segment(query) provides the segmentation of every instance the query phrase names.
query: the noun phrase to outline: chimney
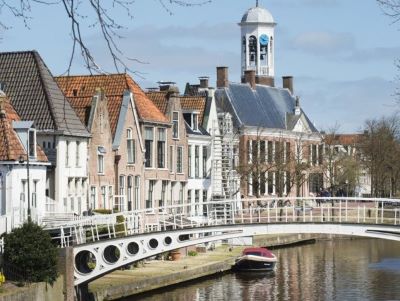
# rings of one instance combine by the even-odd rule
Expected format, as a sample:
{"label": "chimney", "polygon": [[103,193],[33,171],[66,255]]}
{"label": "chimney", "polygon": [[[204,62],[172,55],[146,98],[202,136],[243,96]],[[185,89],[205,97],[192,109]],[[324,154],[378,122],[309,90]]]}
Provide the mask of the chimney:
{"label": "chimney", "polygon": [[293,91],[293,76],[284,76],[282,77],[283,83],[283,88],[289,89],[289,90],[293,96],[294,89]]}
{"label": "chimney", "polygon": [[170,91],[172,89],[178,88],[176,87],[175,86],[176,82],[164,81],[160,81],[156,83],[160,84],[159,85],[159,90],[162,91]]}
{"label": "chimney", "polygon": [[256,83],[255,70],[247,70],[244,72],[245,74],[244,78],[245,82],[245,83],[249,83],[252,89],[254,90],[256,86]]}
{"label": "chimney", "polygon": [[0,88],[0,118],[4,118],[6,117],[5,104],[6,99],[6,95]]}
{"label": "chimney", "polygon": [[228,67],[217,67],[217,88],[221,88],[228,87]]}
{"label": "chimney", "polygon": [[200,83],[200,88],[208,88],[209,82],[209,77],[205,76],[201,76],[203,77],[199,77]]}

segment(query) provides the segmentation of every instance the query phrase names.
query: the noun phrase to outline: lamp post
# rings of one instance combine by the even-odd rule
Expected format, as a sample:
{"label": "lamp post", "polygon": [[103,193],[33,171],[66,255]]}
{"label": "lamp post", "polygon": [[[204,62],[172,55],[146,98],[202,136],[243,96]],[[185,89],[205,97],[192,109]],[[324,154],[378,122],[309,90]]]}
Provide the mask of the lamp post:
{"label": "lamp post", "polygon": [[[28,130],[27,141],[27,150],[26,154],[27,158],[26,163],[27,161],[26,167],[27,165],[27,180],[28,198],[28,213],[27,211],[28,219],[29,224],[31,221],[31,215],[30,196],[30,170],[29,151],[29,132]],[[24,157],[21,155],[19,158],[19,163],[24,163]]]}

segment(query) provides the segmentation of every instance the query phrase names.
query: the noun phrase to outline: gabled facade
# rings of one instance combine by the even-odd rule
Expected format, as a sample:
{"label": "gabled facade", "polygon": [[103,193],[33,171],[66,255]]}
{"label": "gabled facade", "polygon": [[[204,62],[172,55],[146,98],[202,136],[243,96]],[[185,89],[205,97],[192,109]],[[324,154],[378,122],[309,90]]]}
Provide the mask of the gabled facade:
{"label": "gabled facade", "polygon": [[49,213],[58,212],[63,212],[80,214],[87,209],[87,186],[88,182],[87,157],[87,144],[90,134],[77,116],[55,81],[51,73],[40,56],[36,51],[24,51],[22,52],[10,52],[0,53],[0,80],[4,85],[4,91],[10,97],[13,107],[23,120],[33,120],[36,127],[37,141],[42,147],[51,164],[48,168],[47,173],[46,188],[47,206]]}
{"label": "gabled facade", "polygon": [[[89,198],[92,209],[114,209],[122,211],[144,208],[144,184],[143,180],[144,174],[144,147],[141,130],[139,112],[142,111],[142,115],[151,120],[163,117],[149,100],[143,99],[144,94],[133,80],[127,74],[111,74],[113,75],[79,76],[57,77],[57,81],[80,118],[87,126],[92,136],[89,148],[90,153],[89,160]],[[152,109],[157,111],[152,113]]]}
{"label": "gabled facade", "polygon": [[46,183],[46,170],[49,163],[45,154],[37,143],[35,127],[33,121],[21,121],[18,115],[3,91],[0,90],[0,234],[9,231],[27,221],[29,212],[33,221],[39,222],[46,212],[46,199],[45,195]]}
{"label": "gabled facade", "polygon": [[[207,209],[203,205],[204,202],[210,201],[212,196],[211,183],[211,136],[202,125],[207,124],[206,120],[207,116],[208,97],[204,95],[192,96],[178,96],[179,102],[185,128],[185,133],[188,145],[185,150],[187,162],[187,168],[185,172],[187,175],[187,194],[186,196],[190,215],[194,218],[200,220]],[[168,104],[170,94],[166,88],[162,86],[161,91],[156,91],[148,92],[147,95],[157,104],[159,108],[163,109],[163,104]],[[166,106],[165,110],[168,115]]]}
{"label": "gabled facade", "polygon": [[[151,155],[147,152],[148,147],[146,147],[146,162],[145,167],[146,187],[147,195],[145,195],[146,201],[150,204],[155,201],[159,204],[178,205],[184,204],[187,200],[188,160],[187,152],[188,148],[186,133],[185,121],[183,117],[178,91],[176,87],[165,87],[165,93],[153,94],[155,93],[147,93],[146,95],[165,116],[170,125],[167,129],[166,134],[165,156],[163,153],[164,143],[159,139],[161,136],[159,131],[163,128],[162,124],[158,125],[154,124],[144,124],[144,134],[145,146],[149,146],[149,143],[153,144],[152,140],[147,139],[152,131],[157,134],[158,140],[156,149],[151,153],[155,154],[156,161],[150,158]],[[160,158],[165,158],[165,164],[160,164]],[[153,161],[148,162],[148,158]],[[150,209],[150,206],[145,207]]]}

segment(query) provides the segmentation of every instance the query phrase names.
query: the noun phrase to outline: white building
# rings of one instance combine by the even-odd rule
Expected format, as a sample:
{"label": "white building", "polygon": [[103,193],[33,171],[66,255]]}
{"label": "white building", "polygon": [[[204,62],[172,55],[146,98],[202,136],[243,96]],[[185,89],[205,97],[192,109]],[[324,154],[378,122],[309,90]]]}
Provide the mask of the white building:
{"label": "white building", "polygon": [[46,169],[50,164],[41,148],[36,144],[36,130],[32,121],[21,121],[4,92],[0,90],[0,233],[8,232],[13,228],[19,226],[28,220],[29,215],[33,221],[39,221],[44,215],[46,211],[46,200],[45,196],[46,182]]}
{"label": "white building", "polygon": [[22,119],[34,121],[37,134],[37,142],[42,148],[51,164],[47,170],[47,177],[45,185],[45,194],[47,202],[46,213],[71,213],[80,214],[87,209],[87,178],[88,174],[87,163],[87,143],[90,135],[79,119],[77,115],[85,112],[85,107],[81,107],[79,112],[74,111],[55,81],[51,73],[39,55],[36,51],[24,51],[22,52],[8,52],[0,53],[0,81],[5,85],[4,91],[10,98],[13,106]]}

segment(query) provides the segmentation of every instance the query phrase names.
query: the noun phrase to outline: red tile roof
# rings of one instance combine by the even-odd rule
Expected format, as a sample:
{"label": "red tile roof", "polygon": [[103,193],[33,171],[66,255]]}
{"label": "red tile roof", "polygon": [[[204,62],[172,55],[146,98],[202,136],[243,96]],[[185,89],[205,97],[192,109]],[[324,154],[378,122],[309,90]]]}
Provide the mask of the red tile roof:
{"label": "red tile roof", "polygon": [[113,135],[115,134],[122,102],[124,91],[129,90],[133,93],[135,103],[140,119],[144,121],[159,122],[169,122],[164,115],[145,94],[133,79],[128,74],[112,74],[110,75],[96,75],[68,76],[56,77],[56,81],[67,97],[81,120],[86,126],[87,124],[92,98],[95,95],[97,87],[103,89],[107,98],[108,108],[111,128]]}
{"label": "red tile roof", "polygon": [[[360,140],[362,136],[362,134],[336,134],[335,133],[334,138],[335,143],[342,145],[352,145],[357,144]],[[327,137],[332,137],[332,135],[328,134]]]}
{"label": "red tile roof", "polygon": [[[13,121],[20,121],[20,118],[7,97],[0,99],[0,101],[5,111],[5,117],[0,117],[0,161],[18,161],[21,155],[26,158],[27,154],[17,134],[13,129],[12,124]],[[36,146],[37,157],[37,161],[42,162],[49,162],[45,154],[39,145]]]}
{"label": "red tile roof", "polygon": [[[200,112],[199,119],[200,124],[204,123],[203,122],[206,106],[206,96],[179,96],[180,100],[181,107],[183,111],[196,111]],[[166,112],[168,101],[168,91],[149,91],[151,92],[146,92],[146,94],[160,110],[162,112],[165,114]]]}

